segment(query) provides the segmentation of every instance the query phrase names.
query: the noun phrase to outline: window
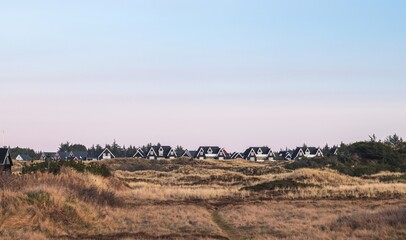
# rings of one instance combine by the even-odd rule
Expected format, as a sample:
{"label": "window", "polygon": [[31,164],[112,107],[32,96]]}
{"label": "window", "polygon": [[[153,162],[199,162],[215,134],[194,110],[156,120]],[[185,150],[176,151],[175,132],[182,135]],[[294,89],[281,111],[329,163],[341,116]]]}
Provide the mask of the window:
{"label": "window", "polygon": [[163,149],[161,147],[159,150],[159,156],[163,156]]}

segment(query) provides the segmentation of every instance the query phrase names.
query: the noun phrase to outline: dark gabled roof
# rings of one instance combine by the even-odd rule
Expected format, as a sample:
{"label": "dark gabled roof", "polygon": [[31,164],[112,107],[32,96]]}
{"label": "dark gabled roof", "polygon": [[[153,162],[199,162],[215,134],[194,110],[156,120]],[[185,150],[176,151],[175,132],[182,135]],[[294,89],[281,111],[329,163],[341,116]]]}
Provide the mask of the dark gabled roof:
{"label": "dark gabled roof", "polygon": [[286,159],[291,159],[292,157],[293,152],[291,151],[280,151],[278,154],[279,157],[282,157]]}
{"label": "dark gabled roof", "polygon": [[319,148],[313,147],[308,147],[309,151],[310,149],[310,154],[314,155],[315,154],[316,154]]}
{"label": "dark gabled roof", "polygon": [[332,154],[336,153],[337,150],[338,152],[338,148],[336,147],[334,147],[330,149],[330,153]]}
{"label": "dark gabled roof", "polygon": [[4,161],[8,153],[8,149],[6,148],[0,148],[0,165],[3,165],[4,163]]}
{"label": "dark gabled roof", "polygon": [[75,151],[71,152],[74,158],[81,159],[85,159],[89,156],[88,155],[87,151]]}
{"label": "dark gabled roof", "polygon": [[136,152],[133,156],[133,157],[144,158],[145,157],[145,153],[143,152],[142,148],[138,148]]}
{"label": "dark gabled roof", "polygon": [[218,154],[220,152],[221,148],[217,146],[200,146],[197,151],[198,152],[201,150],[199,149],[203,149],[204,154],[207,154],[209,149],[211,148],[212,152],[213,150],[212,154]]}
{"label": "dark gabled roof", "polygon": [[109,148],[105,148],[97,157],[99,159],[102,155],[103,153],[107,151],[111,154],[113,158],[117,158],[116,157],[111,151]]}
{"label": "dark gabled roof", "polygon": [[197,151],[193,150],[191,151],[189,151],[191,155],[192,158],[195,158],[197,154]]}
{"label": "dark gabled roof", "polygon": [[186,150],[182,150],[179,149],[175,150],[176,154],[179,158],[180,157],[184,156],[182,155],[185,154]]}
{"label": "dark gabled roof", "polygon": [[67,152],[59,152],[56,154],[58,154],[61,160],[67,160],[69,155],[69,153]]}
{"label": "dark gabled roof", "polygon": [[247,158],[249,154],[251,151],[252,150],[257,154],[260,148],[263,154],[265,154],[272,152],[270,151],[272,150],[268,147],[250,147],[246,149],[243,154],[244,158]]}
{"label": "dark gabled roof", "polygon": [[230,157],[230,158],[235,159],[239,158],[243,158],[243,153],[235,152],[231,154]]}
{"label": "dark gabled roof", "polygon": [[186,157],[190,158],[194,156],[186,149],[184,150],[176,150],[175,152],[177,157]]}
{"label": "dark gabled roof", "polygon": [[9,154],[9,149],[7,148],[0,148],[0,165],[4,165],[6,161],[5,161],[8,156],[10,163],[11,166],[13,166],[13,164],[10,153]]}
{"label": "dark gabled roof", "polygon": [[25,161],[31,161],[32,159],[29,155],[25,154],[19,154],[20,157]]}
{"label": "dark gabled roof", "polygon": [[147,154],[147,156],[150,152],[152,148],[153,149],[157,157],[158,155],[159,157],[159,149],[162,148],[163,152],[163,157],[167,157],[169,154],[172,148],[169,146],[152,146],[148,149]]}
{"label": "dark gabled roof", "polygon": [[294,159],[296,159],[298,155],[299,152],[302,151],[304,153],[303,149],[301,147],[297,147],[292,153],[291,157]]}

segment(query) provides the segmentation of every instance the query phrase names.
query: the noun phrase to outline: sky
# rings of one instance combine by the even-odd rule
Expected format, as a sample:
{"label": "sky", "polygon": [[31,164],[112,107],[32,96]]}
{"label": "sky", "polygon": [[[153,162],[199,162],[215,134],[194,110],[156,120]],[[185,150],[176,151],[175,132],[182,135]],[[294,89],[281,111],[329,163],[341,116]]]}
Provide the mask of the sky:
{"label": "sky", "polygon": [[336,1],[312,0],[193,0],[82,0],[58,1],[0,0],[0,127],[3,143],[8,146],[28,147],[45,151],[56,151],[61,142],[81,143],[86,145],[111,143],[115,139],[118,144],[139,146],[150,142],[195,149],[201,145],[218,145],[230,151],[241,151],[250,146],[268,146],[275,150],[303,145],[321,146],[365,140],[374,133],[379,139],[395,133],[406,138],[406,0],[380,0]]}

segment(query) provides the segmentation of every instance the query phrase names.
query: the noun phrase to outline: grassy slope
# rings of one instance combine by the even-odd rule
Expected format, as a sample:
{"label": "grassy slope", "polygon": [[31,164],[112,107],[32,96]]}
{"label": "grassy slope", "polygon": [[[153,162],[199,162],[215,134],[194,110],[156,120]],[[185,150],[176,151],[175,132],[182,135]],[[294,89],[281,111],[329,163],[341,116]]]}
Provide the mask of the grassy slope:
{"label": "grassy slope", "polygon": [[[78,238],[109,239],[113,238],[130,239],[154,239],[158,238],[177,239],[273,239],[281,238],[294,239],[319,239],[332,238],[337,239],[360,238],[401,239],[405,237],[406,219],[405,183],[395,181],[399,175],[387,182],[388,173],[361,178],[345,176],[331,170],[302,169],[294,171],[286,171],[281,163],[261,164],[239,161],[230,162],[177,160],[173,161],[151,161],[140,159],[104,161],[114,173],[114,177],[104,178],[87,174],[82,174],[66,169],[59,175],[37,174],[18,176],[0,175],[0,189],[3,193],[0,197],[0,237],[5,239]],[[281,182],[286,181],[300,183],[299,186],[309,185],[313,187],[285,188],[278,187],[257,192],[240,189],[259,184],[271,184],[276,181]],[[313,199],[335,199],[315,201]],[[386,181],[379,181],[383,175]]]}

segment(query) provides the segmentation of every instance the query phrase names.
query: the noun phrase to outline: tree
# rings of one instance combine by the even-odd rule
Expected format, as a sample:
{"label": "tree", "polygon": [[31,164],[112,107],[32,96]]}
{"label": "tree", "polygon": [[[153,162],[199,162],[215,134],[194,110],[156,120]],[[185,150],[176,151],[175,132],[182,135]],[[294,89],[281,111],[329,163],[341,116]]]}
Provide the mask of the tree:
{"label": "tree", "polygon": [[324,156],[328,156],[330,153],[330,148],[328,144],[326,142],[326,144],[322,150]]}
{"label": "tree", "polygon": [[371,135],[373,136],[369,135],[370,141],[371,142],[376,142],[376,138],[377,139],[375,134]]}
{"label": "tree", "polygon": [[83,152],[87,151],[87,147],[81,144],[71,144],[68,142],[65,143],[61,143],[59,148],[58,151],[58,152],[62,152],[79,151]]}
{"label": "tree", "polygon": [[393,147],[396,148],[403,142],[403,139],[396,134],[392,135],[391,137],[391,135],[386,138],[384,142],[384,143]]}
{"label": "tree", "polygon": [[184,149],[182,146],[178,145],[175,150],[178,151],[183,151]]}

